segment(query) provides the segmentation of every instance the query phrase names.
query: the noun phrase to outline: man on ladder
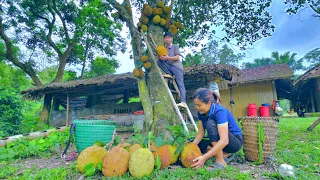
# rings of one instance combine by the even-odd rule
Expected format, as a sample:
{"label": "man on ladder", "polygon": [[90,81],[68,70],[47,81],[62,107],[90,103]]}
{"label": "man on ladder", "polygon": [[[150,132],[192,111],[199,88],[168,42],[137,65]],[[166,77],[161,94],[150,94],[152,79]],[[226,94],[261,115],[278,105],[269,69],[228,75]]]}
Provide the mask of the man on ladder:
{"label": "man on ladder", "polygon": [[165,32],[164,35],[165,46],[166,46],[168,53],[168,55],[161,56],[157,63],[158,63],[158,66],[167,74],[163,76],[167,78],[172,78],[172,76],[175,76],[176,83],[178,87],[180,94],[180,99],[181,103],[177,104],[178,106],[186,108],[187,107],[186,100],[186,92],[184,84],[184,71],[182,62],[180,60],[180,55],[179,46],[176,44],[172,44],[173,38],[172,39],[172,34],[169,32]]}

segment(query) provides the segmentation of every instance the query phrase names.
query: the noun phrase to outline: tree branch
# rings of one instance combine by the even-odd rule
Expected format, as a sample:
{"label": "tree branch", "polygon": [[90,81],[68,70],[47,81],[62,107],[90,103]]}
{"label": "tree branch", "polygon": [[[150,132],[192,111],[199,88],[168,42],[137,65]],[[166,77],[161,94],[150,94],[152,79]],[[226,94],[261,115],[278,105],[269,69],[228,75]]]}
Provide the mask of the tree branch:
{"label": "tree branch", "polygon": [[37,86],[43,85],[42,84],[40,80],[37,76],[35,70],[31,67],[26,65],[18,60],[17,57],[14,56],[13,51],[12,44],[9,38],[5,33],[5,30],[3,26],[3,20],[1,16],[0,17],[0,38],[4,40],[6,47],[6,51],[4,56],[11,62],[16,66],[20,68],[29,75],[32,79],[36,87]]}
{"label": "tree branch", "polygon": [[63,55],[59,48],[56,45],[53,41],[52,38],[52,34],[54,25],[56,18],[55,19],[55,14],[51,8],[50,5],[50,1],[47,2],[47,3],[49,11],[51,12],[53,18],[51,22],[48,23],[48,30],[47,39],[51,47],[57,52],[59,57],[61,57]]}
{"label": "tree branch", "polygon": [[318,14],[320,14],[320,11],[314,6],[314,2],[313,1],[311,6],[310,4],[311,9],[317,13]]}
{"label": "tree branch", "polygon": [[131,18],[132,20],[132,18],[127,11],[125,7],[118,3],[117,0],[110,0],[109,3],[118,11],[119,15],[121,15],[124,19],[125,22],[130,21]]}
{"label": "tree branch", "polygon": [[63,25],[64,33],[68,44],[70,44],[70,39],[67,26],[66,27],[66,23],[61,14],[58,10],[56,5],[56,1],[54,0],[53,1],[53,8],[58,15]]}

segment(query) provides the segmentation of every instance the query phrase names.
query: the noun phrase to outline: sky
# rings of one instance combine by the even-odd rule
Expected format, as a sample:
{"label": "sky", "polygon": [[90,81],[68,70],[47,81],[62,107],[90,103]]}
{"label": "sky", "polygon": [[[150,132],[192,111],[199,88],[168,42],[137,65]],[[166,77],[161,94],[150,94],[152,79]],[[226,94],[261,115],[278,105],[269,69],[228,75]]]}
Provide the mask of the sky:
{"label": "sky", "polygon": [[[308,51],[320,46],[320,19],[318,18],[312,17],[313,11],[309,8],[307,8],[298,13],[294,15],[289,15],[285,13],[286,5],[280,0],[274,0],[269,10],[272,15],[272,24],[275,25],[275,30],[271,37],[263,38],[256,42],[245,51],[240,51],[238,47],[229,44],[233,48],[240,53],[245,53],[245,58],[240,64],[244,62],[252,62],[256,58],[266,57],[270,57],[273,51],[277,51],[282,54],[288,51],[298,53],[297,57],[298,59],[304,56]],[[134,66],[133,60],[129,59],[131,47],[129,39],[127,45],[128,49],[125,54],[119,53],[117,54],[116,59],[120,62],[121,66],[116,70],[116,74],[128,72],[131,72]],[[221,27],[215,28],[217,37],[223,37],[224,33],[221,31]],[[125,27],[122,33],[124,37],[129,30]],[[191,52],[188,48],[184,49],[186,53]]]}

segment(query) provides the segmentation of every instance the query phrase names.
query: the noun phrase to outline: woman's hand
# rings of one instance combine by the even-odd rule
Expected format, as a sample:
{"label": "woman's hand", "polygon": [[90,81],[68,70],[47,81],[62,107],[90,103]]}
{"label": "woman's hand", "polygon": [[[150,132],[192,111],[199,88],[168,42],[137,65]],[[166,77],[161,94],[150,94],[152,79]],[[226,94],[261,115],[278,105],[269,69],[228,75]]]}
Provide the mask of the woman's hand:
{"label": "woman's hand", "polygon": [[193,161],[197,163],[194,164],[190,166],[195,169],[195,168],[199,168],[203,167],[205,162],[206,162],[206,158],[204,156],[200,156],[193,160]]}

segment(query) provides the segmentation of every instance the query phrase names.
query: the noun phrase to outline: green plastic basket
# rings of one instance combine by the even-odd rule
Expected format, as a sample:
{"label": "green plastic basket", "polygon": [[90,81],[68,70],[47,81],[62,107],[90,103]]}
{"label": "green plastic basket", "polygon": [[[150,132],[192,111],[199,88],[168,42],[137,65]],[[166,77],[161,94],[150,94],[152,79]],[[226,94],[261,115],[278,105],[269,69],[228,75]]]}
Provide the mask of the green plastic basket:
{"label": "green plastic basket", "polygon": [[75,125],[75,145],[76,143],[77,152],[79,153],[86,148],[93,145],[96,141],[99,141],[107,144],[108,143],[112,140],[112,137],[116,126],[116,122],[108,120],[74,120],[73,122]]}

